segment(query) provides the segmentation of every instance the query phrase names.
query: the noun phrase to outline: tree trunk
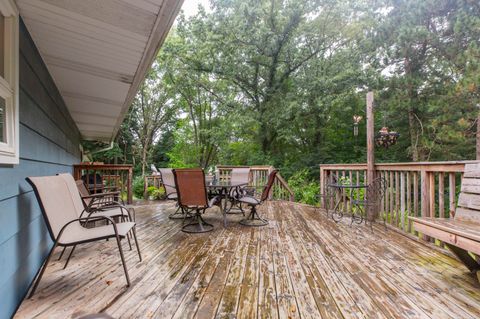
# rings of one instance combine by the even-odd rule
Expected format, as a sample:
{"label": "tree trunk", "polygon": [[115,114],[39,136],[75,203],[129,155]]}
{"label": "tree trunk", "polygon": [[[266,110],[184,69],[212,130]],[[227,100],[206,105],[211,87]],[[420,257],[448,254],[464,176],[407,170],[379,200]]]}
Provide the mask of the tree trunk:
{"label": "tree trunk", "polygon": [[144,146],[142,150],[142,176],[145,176],[146,163],[147,159],[147,146]]}
{"label": "tree trunk", "polygon": [[408,113],[409,127],[410,142],[411,148],[412,157],[412,161],[419,161],[418,142],[418,132],[417,130],[416,121],[413,108],[412,110],[411,108]]}

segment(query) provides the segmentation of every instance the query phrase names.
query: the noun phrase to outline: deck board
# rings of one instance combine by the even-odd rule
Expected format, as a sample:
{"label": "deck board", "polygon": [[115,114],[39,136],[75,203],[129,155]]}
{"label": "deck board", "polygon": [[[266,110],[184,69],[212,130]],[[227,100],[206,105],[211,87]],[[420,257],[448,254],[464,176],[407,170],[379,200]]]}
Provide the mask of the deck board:
{"label": "deck board", "polygon": [[480,318],[480,285],[456,259],[379,225],[375,226],[373,232],[363,225],[349,227],[347,220],[337,224],[320,212],[303,205],[284,202],[270,202],[259,209],[270,221],[268,226],[256,228],[243,227],[237,223],[241,216],[235,215],[229,216],[228,228],[223,228],[221,216],[216,208],[209,211],[205,217],[216,226],[214,232],[203,234],[185,234],[180,231],[181,222],[169,220],[167,216],[175,207],[169,203],[137,207],[138,236],[145,261],[139,262],[135,250],[129,252],[126,241],[124,247],[132,285],[127,289],[114,241],[83,245],[75,252],[68,269],[62,270],[64,260],[54,262],[49,266],[34,298],[24,300],[15,318],[73,318],[96,312],[105,312],[117,318]]}

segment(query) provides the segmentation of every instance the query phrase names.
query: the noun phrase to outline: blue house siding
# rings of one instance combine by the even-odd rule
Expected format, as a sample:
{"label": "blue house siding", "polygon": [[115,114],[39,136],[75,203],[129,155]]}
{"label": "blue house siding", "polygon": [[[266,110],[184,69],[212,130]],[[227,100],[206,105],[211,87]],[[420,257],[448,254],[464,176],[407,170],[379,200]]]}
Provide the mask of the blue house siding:
{"label": "blue house siding", "polygon": [[72,164],[80,162],[80,135],[52,79],[23,23],[20,25],[20,97],[20,164],[12,166],[0,165],[0,319],[11,317],[20,303],[52,244],[33,192],[24,179],[28,176],[51,175],[63,172],[72,172]]}

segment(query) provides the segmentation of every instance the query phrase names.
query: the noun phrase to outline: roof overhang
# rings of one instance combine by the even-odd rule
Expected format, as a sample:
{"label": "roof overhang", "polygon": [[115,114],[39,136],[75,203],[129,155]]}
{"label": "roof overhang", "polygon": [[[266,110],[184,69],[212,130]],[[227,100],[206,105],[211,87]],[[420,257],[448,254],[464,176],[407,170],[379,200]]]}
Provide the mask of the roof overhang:
{"label": "roof overhang", "polygon": [[184,0],[23,0],[17,0],[20,14],[61,94],[84,139],[105,141],[114,139],[140,85],[167,35]]}

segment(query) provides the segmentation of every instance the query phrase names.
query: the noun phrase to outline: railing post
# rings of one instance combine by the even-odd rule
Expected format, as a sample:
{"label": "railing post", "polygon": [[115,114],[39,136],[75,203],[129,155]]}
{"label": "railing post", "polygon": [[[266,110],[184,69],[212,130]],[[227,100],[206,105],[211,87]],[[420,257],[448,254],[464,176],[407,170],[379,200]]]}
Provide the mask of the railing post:
{"label": "railing post", "polygon": [[[373,92],[367,92],[366,102],[367,106],[366,108],[367,126],[367,183],[371,183],[375,177],[375,161],[374,138],[374,114],[373,110],[374,106],[374,96]],[[377,207],[368,206],[367,218],[375,218],[376,214]]]}

